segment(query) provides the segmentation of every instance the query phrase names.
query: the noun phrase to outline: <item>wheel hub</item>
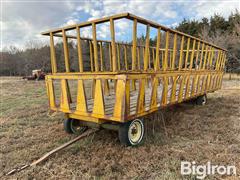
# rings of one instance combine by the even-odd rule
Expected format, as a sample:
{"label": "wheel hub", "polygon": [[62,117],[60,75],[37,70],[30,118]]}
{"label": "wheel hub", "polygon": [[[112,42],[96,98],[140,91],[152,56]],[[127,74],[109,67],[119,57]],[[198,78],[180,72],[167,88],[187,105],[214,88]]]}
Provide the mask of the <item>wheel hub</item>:
{"label": "wheel hub", "polygon": [[133,127],[132,132],[131,131],[132,135],[136,135],[137,134],[137,130],[136,127]]}

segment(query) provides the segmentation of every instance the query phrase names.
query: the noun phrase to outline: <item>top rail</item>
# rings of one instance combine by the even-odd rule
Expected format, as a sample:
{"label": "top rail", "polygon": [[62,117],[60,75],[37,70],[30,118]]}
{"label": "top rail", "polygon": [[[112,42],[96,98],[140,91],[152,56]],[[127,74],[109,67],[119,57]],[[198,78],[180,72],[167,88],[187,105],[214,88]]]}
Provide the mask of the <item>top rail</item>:
{"label": "top rail", "polygon": [[58,33],[62,31],[63,29],[66,30],[71,30],[76,28],[77,27],[82,27],[91,26],[93,22],[94,23],[97,24],[107,22],[111,20],[109,19],[118,20],[116,19],[127,18],[129,14],[130,13],[121,13],[123,14],[119,14],[111,16],[106,17],[93,20],[81,23],[74,25],[72,25],[66,26],[62,28],[58,28],[48,31],[43,32],[40,34],[45,35],[50,35],[50,32],[54,33]]}

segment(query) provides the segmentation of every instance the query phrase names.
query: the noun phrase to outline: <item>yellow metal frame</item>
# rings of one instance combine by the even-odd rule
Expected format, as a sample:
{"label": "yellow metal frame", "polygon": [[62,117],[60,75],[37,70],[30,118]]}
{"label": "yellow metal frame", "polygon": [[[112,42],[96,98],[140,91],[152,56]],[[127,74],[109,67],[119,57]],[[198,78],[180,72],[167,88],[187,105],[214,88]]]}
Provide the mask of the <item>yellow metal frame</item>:
{"label": "yellow metal frame", "polygon": [[[170,29],[156,23],[128,13],[121,14],[99,19],[49,31],[41,34],[50,36],[50,46],[52,74],[46,76],[46,84],[50,109],[63,112],[69,117],[77,119],[99,123],[108,121],[123,122],[146,115],[166,106],[182,102],[221,88],[222,79],[226,58],[226,50],[215,45],[175,30]],[[120,43],[115,41],[115,34],[114,21],[121,18],[125,18],[129,20],[133,21],[133,36],[132,43]],[[57,71],[57,62],[54,44],[54,37],[62,37],[63,41],[64,52],[65,72],[61,73]],[[68,45],[68,39],[76,39],[79,65],[79,72],[70,72],[69,54]],[[110,25],[111,41],[97,40],[97,24],[109,21]],[[89,42],[91,72],[84,72],[83,63],[81,41],[85,40]],[[145,45],[141,46],[137,44],[137,27],[138,23],[146,24],[146,38]],[[92,80],[92,94],[91,101],[93,101],[91,110],[89,110],[88,100],[86,94],[84,84],[86,80]],[[76,81],[77,87],[77,94],[74,108],[71,107],[73,102],[69,87],[69,80]],[[88,38],[81,38],[80,29],[87,26],[92,26],[92,39]],[[110,68],[107,71],[104,65],[106,60],[103,57],[103,42],[108,46]],[[157,28],[157,38],[156,47],[150,46],[150,28]],[[60,81],[61,98],[58,106],[55,93],[55,81]],[[110,96],[115,98],[113,107],[106,107],[109,105],[105,101],[106,96]],[[146,87],[152,91],[147,95],[151,97],[149,104],[146,103]],[[134,94],[138,96],[135,99],[136,106],[131,106],[131,99]],[[76,36],[69,35],[65,32],[76,30]],[[165,38],[165,44],[163,49],[161,46],[161,40]],[[128,53],[131,53],[131,62],[129,65]],[[161,95],[159,95],[159,87],[162,87]],[[112,88],[110,82],[115,82]],[[172,48],[171,45],[171,36],[173,37],[172,42]],[[111,114],[107,113],[111,108]],[[143,62],[141,67],[141,59]]]}

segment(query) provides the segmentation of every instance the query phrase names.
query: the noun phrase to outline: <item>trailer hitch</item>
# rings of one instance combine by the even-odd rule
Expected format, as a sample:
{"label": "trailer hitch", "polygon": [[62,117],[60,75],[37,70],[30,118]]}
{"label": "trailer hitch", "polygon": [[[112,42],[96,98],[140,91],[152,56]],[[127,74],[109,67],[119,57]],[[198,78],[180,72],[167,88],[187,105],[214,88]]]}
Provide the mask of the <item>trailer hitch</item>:
{"label": "trailer hitch", "polygon": [[99,131],[101,129],[91,129],[89,130],[88,130],[82,134],[75,138],[58,147],[47,153],[38,159],[29,164],[26,164],[15,168],[5,174],[7,176],[12,175],[25,169],[29,167],[31,167],[35,166],[43,161],[47,159],[52,155],[61,150],[67,147],[81,139]]}

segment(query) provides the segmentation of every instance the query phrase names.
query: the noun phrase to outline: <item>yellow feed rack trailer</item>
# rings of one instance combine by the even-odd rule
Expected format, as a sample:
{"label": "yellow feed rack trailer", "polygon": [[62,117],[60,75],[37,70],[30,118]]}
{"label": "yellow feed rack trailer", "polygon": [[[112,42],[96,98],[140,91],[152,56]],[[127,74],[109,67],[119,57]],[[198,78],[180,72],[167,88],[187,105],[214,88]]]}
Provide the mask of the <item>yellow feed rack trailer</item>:
{"label": "yellow feed rack trailer", "polygon": [[[80,133],[86,130],[90,126],[95,126],[109,128],[118,130],[121,143],[128,145],[137,145],[142,141],[144,133],[144,123],[143,116],[150,114],[164,107],[191,99],[195,100],[197,104],[202,105],[206,103],[206,94],[221,88],[222,80],[226,58],[226,50],[203,40],[163,26],[156,23],[134,15],[129,13],[123,13],[57,29],[41,33],[50,37],[50,45],[52,74],[46,76],[46,84],[50,109],[54,111],[64,112],[67,118],[64,122],[64,127],[67,132],[72,133]],[[132,37],[130,42],[122,42],[116,41],[116,22],[123,19],[132,25],[130,32]],[[60,38],[62,41],[65,72],[58,72],[58,60],[56,56],[55,38]],[[70,40],[75,41],[79,71],[71,72],[71,67],[69,45]],[[98,26],[106,23],[109,31],[109,40],[101,40],[97,38],[98,34]],[[144,31],[145,35],[144,43],[140,44],[138,41],[137,33],[139,25],[146,27]],[[91,38],[84,38],[81,34],[83,28],[91,28]],[[151,30],[156,30],[156,44],[150,43]],[[89,45],[88,51],[82,47],[83,41]],[[85,70],[84,66],[87,61],[90,65],[90,69]],[[83,58],[83,54],[89,52],[89,59]]]}

